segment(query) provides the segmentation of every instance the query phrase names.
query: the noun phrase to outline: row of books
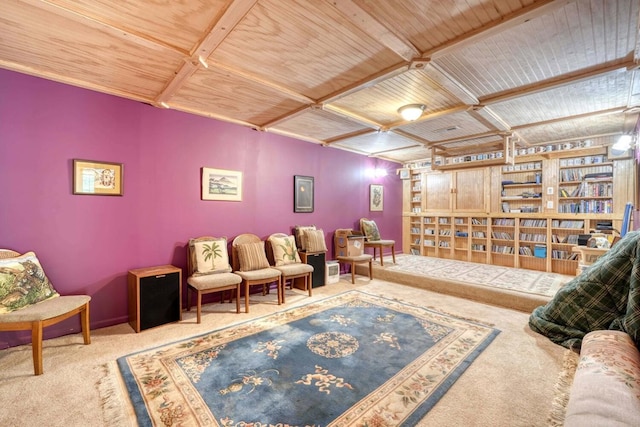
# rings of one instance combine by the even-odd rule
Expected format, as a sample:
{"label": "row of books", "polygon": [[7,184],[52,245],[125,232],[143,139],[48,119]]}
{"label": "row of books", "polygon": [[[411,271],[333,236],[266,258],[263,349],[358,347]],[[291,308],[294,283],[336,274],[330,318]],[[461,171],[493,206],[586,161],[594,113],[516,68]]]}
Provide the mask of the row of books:
{"label": "row of books", "polygon": [[479,238],[484,238],[486,237],[486,233],[482,231],[472,231],[472,237]]}
{"label": "row of books", "polygon": [[520,224],[520,226],[529,227],[546,227],[546,219],[521,219]]}
{"label": "row of books", "polygon": [[472,225],[487,225],[487,219],[485,218],[473,218],[471,219]]}
{"label": "row of books", "polygon": [[579,229],[583,229],[584,227],[584,220],[552,220],[552,227],[557,228]]}
{"label": "row of books", "polygon": [[576,169],[566,169],[560,171],[560,182],[567,182],[582,181],[583,179],[591,177],[591,178],[600,176],[605,177],[612,177],[612,166],[599,166],[597,167],[592,167]]}
{"label": "row of books", "polygon": [[478,251],[486,251],[486,247],[485,245],[477,244],[472,244],[471,246],[471,250]]}
{"label": "row of books", "polygon": [[518,238],[522,241],[539,242],[546,242],[547,238],[546,234],[532,233],[520,233]]}
{"label": "row of books", "polygon": [[559,250],[552,250],[551,252],[551,256],[553,259],[572,260],[577,260],[579,255],[579,254],[567,251]]}
{"label": "row of books", "polygon": [[497,218],[493,220],[493,225],[504,226],[515,226],[515,219],[511,218]]}
{"label": "row of books", "polygon": [[613,197],[613,183],[609,182],[605,183],[595,183],[584,181],[577,186],[570,192],[565,188],[559,188],[560,197]]}
{"label": "row of books", "polygon": [[493,245],[492,245],[491,249],[493,253],[506,254],[514,254],[514,248],[513,246]]}
{"label": "row of books", "polygon": [[450,242],[446,241],[440,241],[439,243],[439,247],[450,247]]}
{"label": "row of books", "polygon": [[613,213],[613,205],[612,200],[608,199],[609,200],[583,200],[578,202],[570,203],[565,202],[559,203],[558,209],[560,213]]}
{"label": "row of books", "polygon": [[551,239],[552,243],[559,243],[574,244],[578,244],[579,235],[573,235],[561,236],[554,234],[553,234]]}
{"label": "row of books", "polygon": [[513,240],[513,238],[512,234],[505,232],[492,231],[491,234],[492,238],[497,239],[509,240]]}

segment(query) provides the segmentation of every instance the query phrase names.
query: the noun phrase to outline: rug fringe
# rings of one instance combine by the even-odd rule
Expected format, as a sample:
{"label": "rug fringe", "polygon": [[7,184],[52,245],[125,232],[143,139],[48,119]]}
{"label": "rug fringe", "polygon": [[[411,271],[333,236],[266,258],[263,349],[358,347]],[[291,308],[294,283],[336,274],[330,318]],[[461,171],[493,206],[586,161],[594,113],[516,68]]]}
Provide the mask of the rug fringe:
{"label": "rug fringe", "polygon": [[579,355],[575,352],[571,350],[566,350],[563,357],[563,364],[561,370],[554,386],[554,397],[551,410],[547,419],[548,427],[562,427],[564,423],[566,408],[570,395],[570,391],[577,366],[578,365]]}
{"label": "rug fringe", "polygon": [[105,427],[126,426],[135,426],[138,424],[133,422],[134,416],[126,410],[128,398],[123,391],[123,386],[117,375],[118,371],[116,362],[111,362],[100,365],[101,377],[97,384],[99,394],[103,413],[103,424]]}

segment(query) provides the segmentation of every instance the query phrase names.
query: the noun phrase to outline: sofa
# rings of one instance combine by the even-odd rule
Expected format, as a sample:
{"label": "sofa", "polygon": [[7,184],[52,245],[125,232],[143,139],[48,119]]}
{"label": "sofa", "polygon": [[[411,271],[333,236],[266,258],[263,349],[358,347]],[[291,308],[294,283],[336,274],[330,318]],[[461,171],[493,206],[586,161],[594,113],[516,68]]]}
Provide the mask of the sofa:
{"label": "sofa", "polygon": [[613,330],[597,330],[585,335],[582,341],[579,361],[571,388],[565,414],[564,427],[613,426],[640,426],[640,352],[629,335],[625,332]]}

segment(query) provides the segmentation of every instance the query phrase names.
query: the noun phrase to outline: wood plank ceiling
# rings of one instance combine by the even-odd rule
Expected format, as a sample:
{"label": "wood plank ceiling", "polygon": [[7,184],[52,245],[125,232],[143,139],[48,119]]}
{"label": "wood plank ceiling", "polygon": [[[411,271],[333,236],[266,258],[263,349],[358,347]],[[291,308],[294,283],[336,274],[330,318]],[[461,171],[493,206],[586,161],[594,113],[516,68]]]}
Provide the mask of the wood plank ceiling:
{"label": "wood plank ceiling", "polygon": [[[192,0],[4,0],[0,5],[0,67],[184,112],[196,114],[401,163],[429,158],[432,146],[457,155],[490,149],[511,136],[519,147],[618,135],[634,130],[640,105],[640,84],[637,73],[639,0],[534,1],[530,0]],[[416,122],[404,122],[396,110],[411,102],[426,105],[424,115]]]}

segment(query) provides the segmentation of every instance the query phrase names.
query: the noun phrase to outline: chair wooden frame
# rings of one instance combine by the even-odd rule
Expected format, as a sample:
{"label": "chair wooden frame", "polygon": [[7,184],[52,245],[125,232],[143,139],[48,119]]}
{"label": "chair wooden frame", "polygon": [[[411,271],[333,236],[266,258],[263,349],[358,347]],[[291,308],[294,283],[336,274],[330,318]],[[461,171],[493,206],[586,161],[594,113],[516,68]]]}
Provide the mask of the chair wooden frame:
{"label": "chair wooden frame", "polygon": [[[187,246],[187,264],[189,276],[187,279],[187,311],[191,310],[192,295],[194,291],[196,293],[197,323],[201,324],[202,296],[210,293],[221,292],[221,303],[225,301],[224,294],[227,290],[231,291],[230,303],[232,302],[235,292],[236,302],[236,313],[240,313],[240,293],[242,278],[234,273],[218,273],[196,277],[193,276],[195,270],[192,259],[191,246]],[[213,240],[217,238],[209,236],[205,236],[197,239],[208,239]],[[204,287],[199,283],[209,281],[211,284]]]}
{"label": "chair wooden frame", "polygon": [[[312,266],[303,262],[289,264],[281,267],[276,266],[271,239],[272,237],[277,238],[287,237],[289,235],[282,233],[275,233],[270,235],[266,242],[265,247],[268,261],[273,268],[277,269],[281,272],[282,292],[282,303],[285,303],[285,294],[286,282],[290,279],[292,289],[296,279],[302,279],[305,291],[308,291],[309,296],[312,296],[312,275],[314,270]],[[296,273],[294,274],[290,273],[291,267],[298,267],[301,265],[307,266],[310,268],[305,268],[306,272]]]}
{"label": "chair wooden frame", "polygon": [[379,249],[380,255],[380,265],[384,267],[384,260],[383,247],[390,247],[392,255],[393,263],[396,264],[395,249],[395,241],[382,239],[378,240],[368,240],[366,235],[364,231],[363,221],[373,221],[366,218],[361,218],[359,223],[360,225],[360,231],[365,237],[364,248],[373,248],[373,260],[377,259],[376,258],[376,250]]}
{"label": "chair wooden frame", "polygon": [[[251,286],[258,285],[263,285],[263,295],[264,293],[265,285],[275,282],[277,283],[277,291],[278,305],[283,303],[284,288],[280,271],[271,267],[255,271],[263,272],[264,276],[254,279],[249,278],[251,272],[246,272],[240,271],[240,264],[238,256],[238,245],[245,243],[257,243],[262,241],[257,235],[249,233],[245,233],[235,237],[231,245],[232,251],[232,265],[233,271],[241,277],[244,284],[245,298],[245,312],[249,314],[249,291]],[[266,248],[265,255],[266,257]]]}
{"label": "chair wooden frame", "polygon": [[[8,331],[31,330],[32,352],[33,357],[34,375],[43,375],[43,330],[47,327],[79,314],[84,344],[91,344],[89,307],[90,297],[82,295],[71,295],[53,298],[34,305],[39,307],[33,313],[32,319],[16,321],[7,320],[10,315],[3,319],[4,315],[0,315],[0,331]],[[20,256],[18,252],[6,249],[0,249],[0,258],[4,259]],[[24,307],[20,313],[21,318],[30,316],[29,307]],[[68,306],[75,307],[71,309],[63,308]],[[65,312],[60,313],[61,309]]]}

